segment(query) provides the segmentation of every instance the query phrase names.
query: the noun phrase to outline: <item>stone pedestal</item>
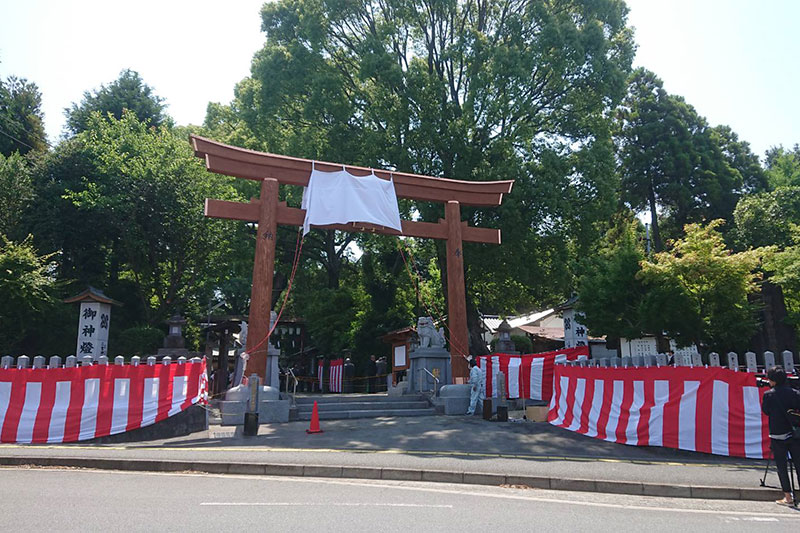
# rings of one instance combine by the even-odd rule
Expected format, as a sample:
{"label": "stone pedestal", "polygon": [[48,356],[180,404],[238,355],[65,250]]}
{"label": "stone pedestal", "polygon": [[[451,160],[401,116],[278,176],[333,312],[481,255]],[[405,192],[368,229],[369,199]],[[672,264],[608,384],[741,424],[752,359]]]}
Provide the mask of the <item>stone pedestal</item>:
{"label": "stone pedestal", "polygon": [[[260,424],[275,422],[288,422],[289,416],[289,400],[281,400],[279,389],[264,385],[259,393],[258,410]],[[248,402],[250,398],[249,386],[241,385],[227,391],[224,401],[220,402],[222,425],[242,425],[244,421],[244,415],[248,408]]]}
{"label": "stone pedestal", "polygon": [[[469,407],[471,394],[471,385],[467,384],[449,384],[440,388],[440,401],[443,406],[445,415],[465,415]],[[481,407],[480,402],[475,412],[480,411]]]}
{"label": "stone pedestal", "polygon": [[[278,361],[279,363],[280,349],[273,345],[272,341],[270,339],[268,342],[264,386],[273,387],[278,391],[280,388],[280,375]],[[274,329],[277,318],[277,313],[274,311],[270,311],[270,330]]]}
{"label": "stone pedestal", "polygon": [[398,382],[396,386],[390,384],[388,388],[388,396],[400,396],[410,393],[409,382],[405,378],[399,382]]}
{"label": "stone pedestal", "polygon": [[266,372],[265,385],[279,389],[280,385],[279,383],[280,379],[279,365],[278,365],[280,350],[276,348],[270,343],[268,350],[266,365]]}
{"label": "stone pedestal", "polygon": [[409,392],[415,393],[432,391],[436,389],[436,383],[432,377],[421,369],[426,369],[439,378],[438,387],[451,384],[452,380],[451,375],[450,353],[442,347],[430,347],[424,348],[418,347],[409,354],[410,369],[409,382]]}

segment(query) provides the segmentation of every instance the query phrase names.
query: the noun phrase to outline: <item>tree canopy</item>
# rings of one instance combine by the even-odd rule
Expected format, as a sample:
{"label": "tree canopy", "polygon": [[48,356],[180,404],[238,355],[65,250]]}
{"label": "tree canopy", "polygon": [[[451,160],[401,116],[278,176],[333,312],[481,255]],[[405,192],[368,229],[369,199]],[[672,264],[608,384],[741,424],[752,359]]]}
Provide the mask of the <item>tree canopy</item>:
{"label": "tree canopy", "polygon": [[151,87],[144,82],[138,73],[129,69],[124,69],[118,79],[93,91],[84,92],[82,102],[74,103],[64,111],[66,119],[65,130],[70,134],[76,134],[87,130],[92,113],[98,112],[105,118],[108,114],[120,120],[125,110],[132,112],[139,121],[147,123],[152,126],[171,125],[172,121],[165,112],[164,99],[156,95]]}
{"label": "tree canopy", "polygon": [[52,255],[38,255],[29,237],[17,244],[0,234],[0,345],[5,353],[15,348],[29,335],[44,327],[45,314],[52,309],[55,280],[52,274]]}
{"label": "tree canopy", "polygon": [[11,237],[20,238],[24,237],[21,223],[25,209],[30,205],[34,198],[34,190],[29,168],[22,156],[16,152],[7,157],[0,153],[0,234]]}
{"label": "tree canopy", "polygon": [[661,216],[668,222],[671,236],[678,237],[685,224],[722,218],[730,221],[737,201],[744,192],[764,190],[767,181],[756,156],[751,153],[748,143],[740,141],[735,133],[726,126],[711,127],[684,99],[666,92],[660,79],[646,69],[638,69],[631,78],[627,96],[619,112],[619,143],[623,197],[634,210],[646,209],[650,212],[654,246],[658,252],[663,249]]}
{"label": "tree canopy", "polygon": [[[251,77],[237,85],[235,102],[228,108],[210,106],[206,125],[260,149],[298,156],[471,180],[516,179],[515,189],[499,210],[464,209],[462,214],[471,224],[501,227],[507,251],[498,262],[491,251],[477,246],[464,247],[471,332],[477,334],[477,310],[522,308],[559,298],[572,282],[571,258],[597,235],[595,224],[614,212],[616,187],[609,111],[623,95],[633,51],[624,2],[613,1],[561,3],[460,1],[436,2],[401,0],[352,4],[322,0],[285,0],[265,5],[261,13],[267,42],[254,58]],[[336,254],[350,241],[332,234],[324,237],[315,260],[329,269],[339,267]],[[422,203],[402,206],[419,214],[424,221],[442,217],[442,207]],[[439,267],[443,270],[443,248],[438,247]]]}
{"label": "tree canopy", "polygon": [[647,315],[661,316],[662,330],[681,345],[696,344],[701,347],[724,351],[744,348],[757,327],[754,307],[748,299],[749,295],[756,292],[759,275],[756,270],[760,262],[760,251],[731,253],[718,230],[724,221],[716,220],[706,225],[690,224],[685,227],[685,237],[675,242],[669,251],[655,254],[653,260],[644,262],[639,277],[648,289],[645,305]]}
{"label": "tree canopy", "polygon": [[584,260],[588,263],[578,283],[578,310],[583,316],[582,322],[595,335],[605,335],[611,341],[622,338],[635,339],[654,331],[644,315],[642,307],[647,291],[640,277],[645,254],[642,244],[642,237],[638,221],[625,221],[611,229],[597,248],[597,252]]}
{"label": "tree canopy", "polygon": [[8,156],[15,152],[25,154],[33,150],[44,150],[47,146],[46,136],[44,131],[43,116],[41,109],[41,95],[36,84],[29,82],[25,79],[11,76],[4,80],[0,79],[0,154]]}
{"label": "tree canopy", "polygon": [[[682,97],[667,92],[655,73],[631,67],[635,46],[623,0],[504,0],[389,0],[355,3],[336,0],[280,0],[264,4],[260,16],[266,39],[229,103],[209,103],[203,126],[177,127],[166,113],[164,100],[133,70],[123,70],[117,79],[87,92],[66,110],[65,136],[48,148],[42,127],[41,96],[35,84],[12,76],[0,82],[0,271],[4,302],[20,303],[27,330],[12,333],[5,306],[0,334],[4,352],[69,353],[74,347],[74,310],[51,303],[94,284],[125,305],[115,309],[110,350],[144,354],[160,345],[166,317],[177,311],[188,316],[188,346],[199,349],[203,341],[198,325],[215,305],[221,314],[248,314],[256,225],[203,217],[205,197],[243,201],[258,194],[258,183],[208,173],[187,142],[189,131],[247,148],[295,156],[465,180],[515,180],[514,189],[497,209],[462,207],[462,218],[472,226],[501,228],[503,246],[464,244],[467,315],[472,354],[485,351],[479,314],[511,315],[554,306],[576,293],[592,335],[633,338],[644,334],[669,335],[681,343],[719,351],[754,346],[750,333],[776,322],[800,325],[800,286],[797,269],[800,240],[800,147],[769,149],[763,163],[729,126],[711,124]],[[328,356],[350,349],[356,363],[385,348],[379,337],[424,315],[445,319],[447,291],[444,242],[316,230],[306,236],[284,317],[306,319],[309,344]],[[273,298],[275,309],[285,300],[298,240],[296,228],[278,227]],[[443,216],[442,204],[400,200],[402,217],[434,222]],[[644,227],[636,217],[649,209],[656,254],[650,254]],[[301,188],[282,185],[279,199],[298,207]],[[763,349],[794,349],[789,335]],[[301,350],[287,338],[279,339],[287,355]]]}

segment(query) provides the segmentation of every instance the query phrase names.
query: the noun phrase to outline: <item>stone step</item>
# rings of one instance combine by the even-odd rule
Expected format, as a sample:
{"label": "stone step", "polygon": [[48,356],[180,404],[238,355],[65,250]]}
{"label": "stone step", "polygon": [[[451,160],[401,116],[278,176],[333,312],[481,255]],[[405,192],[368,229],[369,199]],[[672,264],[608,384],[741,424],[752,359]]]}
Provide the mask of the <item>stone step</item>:
{"label": "stone step", "polygon": [[[318,408],[319,412],[343,411],[375,410],[392,409],[392,410],[405,409],[425,409],[431,406],[427,401],[405,401],[403,402],[350,402],[344,403],[340,402],[334,403],[324,403],[318,404]],[[301,404],[297,404],[298,413],[311,413],[314,404]]]}
{"label": "stone step", "polygon": [[362,395],[338,395],[296,396],[296,405],[312,405],[316,401],[318,405],[329,404],[368,403],[401,403],[413,401],[427,401],[424,396],[416,395],[390,396],[382,395],[373,395],[366,394]]}
{"label": "stone step", "polygon": [[[364,410],[323,411],[319,411],[319,420],[325,420],[359,418],[373,418],[384,417],[407,416],[431,416],[436,414],[435,408],[428,408],[424,409],[404,409]],[[311,413],[304,413],[298,413],[298,420],[303,421],[309,421],[311,418]]]}

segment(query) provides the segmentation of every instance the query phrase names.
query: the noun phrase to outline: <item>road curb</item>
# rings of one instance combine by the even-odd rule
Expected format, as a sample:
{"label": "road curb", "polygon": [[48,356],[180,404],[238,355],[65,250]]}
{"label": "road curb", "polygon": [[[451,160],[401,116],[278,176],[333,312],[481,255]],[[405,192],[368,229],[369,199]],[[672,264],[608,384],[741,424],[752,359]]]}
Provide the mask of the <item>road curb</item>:
{"label": "road curb", "polygon": [[332,478],[416,481],[495,486],[508,485],[542,489],[668,497],[733,500],[771,501],[783,494],[776,489],[759,488],[719,487],[606,480],[577,479],[503,474],[416,469],[406,469],[360,466],[356,467],[348,466],[271,463],[254,463],[137,459],[88,458],[72,457],[34,457],[0,456],[0,466],[67,467],[125,471],[188,472],[223,474]]}

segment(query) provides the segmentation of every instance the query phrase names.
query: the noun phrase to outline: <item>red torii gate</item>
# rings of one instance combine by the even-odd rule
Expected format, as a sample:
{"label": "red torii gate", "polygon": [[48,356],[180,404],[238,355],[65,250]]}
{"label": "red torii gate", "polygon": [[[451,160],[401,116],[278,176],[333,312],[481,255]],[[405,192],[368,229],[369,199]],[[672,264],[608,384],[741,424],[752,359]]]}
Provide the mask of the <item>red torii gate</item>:
{"label": "red torii gate", "polygon": [[[302,226],[305,218],[305,210],[286,206],[286,202],[279,202],[279,184],[307,186],[312,169],[311,160],[247,150],[193,135],[191,139],[195,154],[205,159],[207,170],[217,173],[261,182],[260,198],[246,203],[206,199],[205,215],[209,217],[249,221],[258,223],[246,351],[250,354],[249,369],[266,379],[267,350],[266,343],[255,351],[251,351],[269,332],[275,252],[275,237],[278,224]],[[393,179],[397,197],[445,203],[445,219],[435,223],[401,220],[402,232],[368,223],[338,224],[314,227],[344,231],[368,231],[382,234],[446,240],[449,332],[452,377],[467,377],[468,371],[464,355],[468,355],[468,338],[462,241],[501,244],[500,230],[474,227],[461,220],[460,205],[495,207],[501,204],[503,195],[510,193],[514,181],[477,182],[447,179],[385,170],[374,170],[375,175],[384,179]],[[338,171],[343,169],[356,176],[370,175],[374,169],[315,161],[313,166],[320,171]]]}

